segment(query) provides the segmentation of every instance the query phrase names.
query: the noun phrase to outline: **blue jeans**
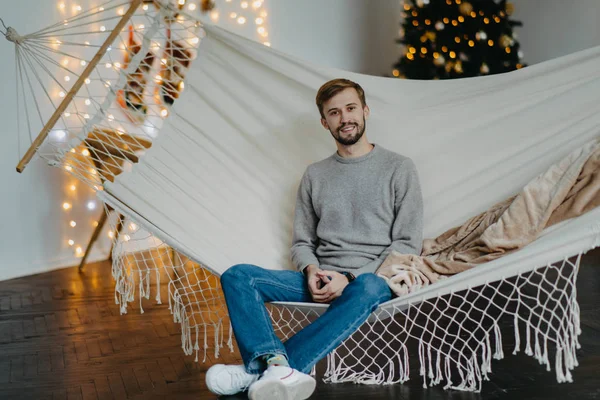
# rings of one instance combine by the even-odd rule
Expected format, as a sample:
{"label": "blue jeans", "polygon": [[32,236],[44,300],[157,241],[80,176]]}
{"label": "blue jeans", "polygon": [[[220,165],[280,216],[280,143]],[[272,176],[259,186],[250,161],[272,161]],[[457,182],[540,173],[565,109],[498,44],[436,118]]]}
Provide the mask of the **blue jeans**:
{"label": "blue jeans", "polygon": [[278,301],[301,302],[313,302],[304,274],[296,271],[268,270],[254,265],[240,264],[230,268],[220,277],[235,337],[247,371],[251,373],[261,373],[266,367],[261,357],[267,354],[284,354],[288,359],[290,366],[307,374],[317,362],[338,346],[357,329],[380,304],[391,299],[392,293],[385,280],[371,273],[359,275],[354,281],[347,285],[340,296],[331,302],[326,312],[317,319],[283,343],[275,334],[269,314],[264,303]]}

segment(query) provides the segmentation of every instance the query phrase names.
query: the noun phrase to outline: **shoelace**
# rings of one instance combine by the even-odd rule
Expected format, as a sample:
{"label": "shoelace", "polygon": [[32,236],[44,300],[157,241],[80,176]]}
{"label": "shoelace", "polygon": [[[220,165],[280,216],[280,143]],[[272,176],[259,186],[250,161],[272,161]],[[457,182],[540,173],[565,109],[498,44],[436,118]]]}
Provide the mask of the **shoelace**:
{"label": "shoelace", "polygon": [[[234,372],[230,372],[230,376],[232,381],[232,385],[235,387],[239,387],[243,389],[241,390],[246,390],[251,384],[255,379],[249,378],[247,373],[242,371],[236,371]],[[246,382],[249,381],[249,383]]]}

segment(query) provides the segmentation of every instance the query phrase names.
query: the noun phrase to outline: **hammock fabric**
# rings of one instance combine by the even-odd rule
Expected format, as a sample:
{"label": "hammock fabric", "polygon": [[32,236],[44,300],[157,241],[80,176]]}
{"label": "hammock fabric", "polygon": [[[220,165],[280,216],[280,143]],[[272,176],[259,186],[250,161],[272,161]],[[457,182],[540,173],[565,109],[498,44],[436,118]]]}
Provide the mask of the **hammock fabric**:
{"label": "hammock fabric", "polygon": [[[158,138],[133,170],[106,184],[103,199],[132,218],[158,238],[217,274],[238,263],[252,263],[273,269],[291,268],[289,258],[294,198],[300,176],[308,164],[329,156],[335,149],[329,134],[320,127],[314,96],[321,83],[336,77],[347,77],[363,85],[372,114],[366,126],[370,140],[414,159],[420,174],[425,208],[425,237],[433,237],[517,193],[528,182],[575,149],[597,138],[600,132],[600,47],[506,74],[450,81],[412,81],[373,77],[312,65],[211,26],[205,26],[206,36],[199,47],[199,57],[187,75],[185,93],[175,105]],[[453,298],[474,305],[469,296],[494,298],[507,283],[527,316],[513,312],[517,344],[521,322],[527,330],[527,352],[549,367],[548,341],[556,344],[555,367],[558,381],[570,381],[579,327],[574,285],[578,263],[567,259],[600,245],[599,207],[581,216],[554,226],[523,249],[380,306],[367,324],[374,333],[374,324],[397,319],[399,314],[414,325],[417,317],[447,310],[468,314],[481,309],[473,306],[467,311],[453,305]],[[335,352],[330,355],[326,377],[333,382],[387,383],[408,380],[408,357],[403,339],[418,339],[422,378],[434,385],[446,377],[446,387],[476,391],[490,369],[492,335],[496,343],[495,359],[503,356],[497,317],[484,328],[488,304],[478,325],[484,336],[472,343],[444,330],[446,322],[429,319],[421,328],[422,334],[413,333],[408,321],[402,329],[405,336],[397,344],[383,346],[396,348],[386,366],[356,372],[355,367],[364,367],[369,349],[382,348],[380,335],[364,346],[365,329],[351,337],[343,347],[355,343],[367,348],[363,357],[353,355],[358,361],[348,361]],[[183,346],[187,353],[198,349],[198,319],[190,303],[201,291],[190,287],[177,290],[175,316],[184,326]],[[282,309],[274,309],[273,317],[284,337],[290,335],[325,309],[324,305],[288,304]],[[531,299],[519,291],[524,282],[540,288]],[[459,367],[460,383],[453,385],[449,366]],[[554,327],[542,316],[549,307],[558,321]],[[132,299],[130,281],[122,302]],[[190,329],[196,327],[196,345],[192,344]],[[560,300],[548,304],[555,292]],[[448,295],[445,308],[437,304]],[[444,339],[462,344],[445,345]],[[553,281],[550,288],[543,287],[546,281]],[[140,295],[145,292],[140,278]]]}

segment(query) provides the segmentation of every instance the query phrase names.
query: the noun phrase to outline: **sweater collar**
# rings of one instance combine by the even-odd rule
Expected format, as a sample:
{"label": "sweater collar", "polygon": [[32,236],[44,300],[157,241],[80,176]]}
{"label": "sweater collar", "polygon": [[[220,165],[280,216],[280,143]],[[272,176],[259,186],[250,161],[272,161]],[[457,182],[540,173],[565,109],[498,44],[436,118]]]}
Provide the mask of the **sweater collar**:
{"label": "sweater collar", "polygon": [[376,155],[380,151],[380,147],[374,143],[372,143],[374,147],[373,148],[372,150],[365,154],[359,157],[350,158],[346,158],[339,155],[337,151],[332,155],[335,159],[335,160],[342,163],[347,164],[359,163],[368,159]]}

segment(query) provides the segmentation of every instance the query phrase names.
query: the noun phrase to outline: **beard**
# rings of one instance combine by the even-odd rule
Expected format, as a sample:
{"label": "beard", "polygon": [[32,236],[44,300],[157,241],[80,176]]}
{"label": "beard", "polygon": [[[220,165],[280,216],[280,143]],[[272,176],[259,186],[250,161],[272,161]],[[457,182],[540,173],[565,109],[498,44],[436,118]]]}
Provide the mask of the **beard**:
{"label": "beard", "polygon": [[[363,116],[363,121],[362,125],[355,123],[347,123],[340,126],[335,132],[330,129],[330,132],[335,140],[340,144],[348,146],[356,144],[363,136],[366,129],[366,121]],[[344,137],[341,136],[341,130],[349,126],[356,126],[356,132],[352,135]]]}

